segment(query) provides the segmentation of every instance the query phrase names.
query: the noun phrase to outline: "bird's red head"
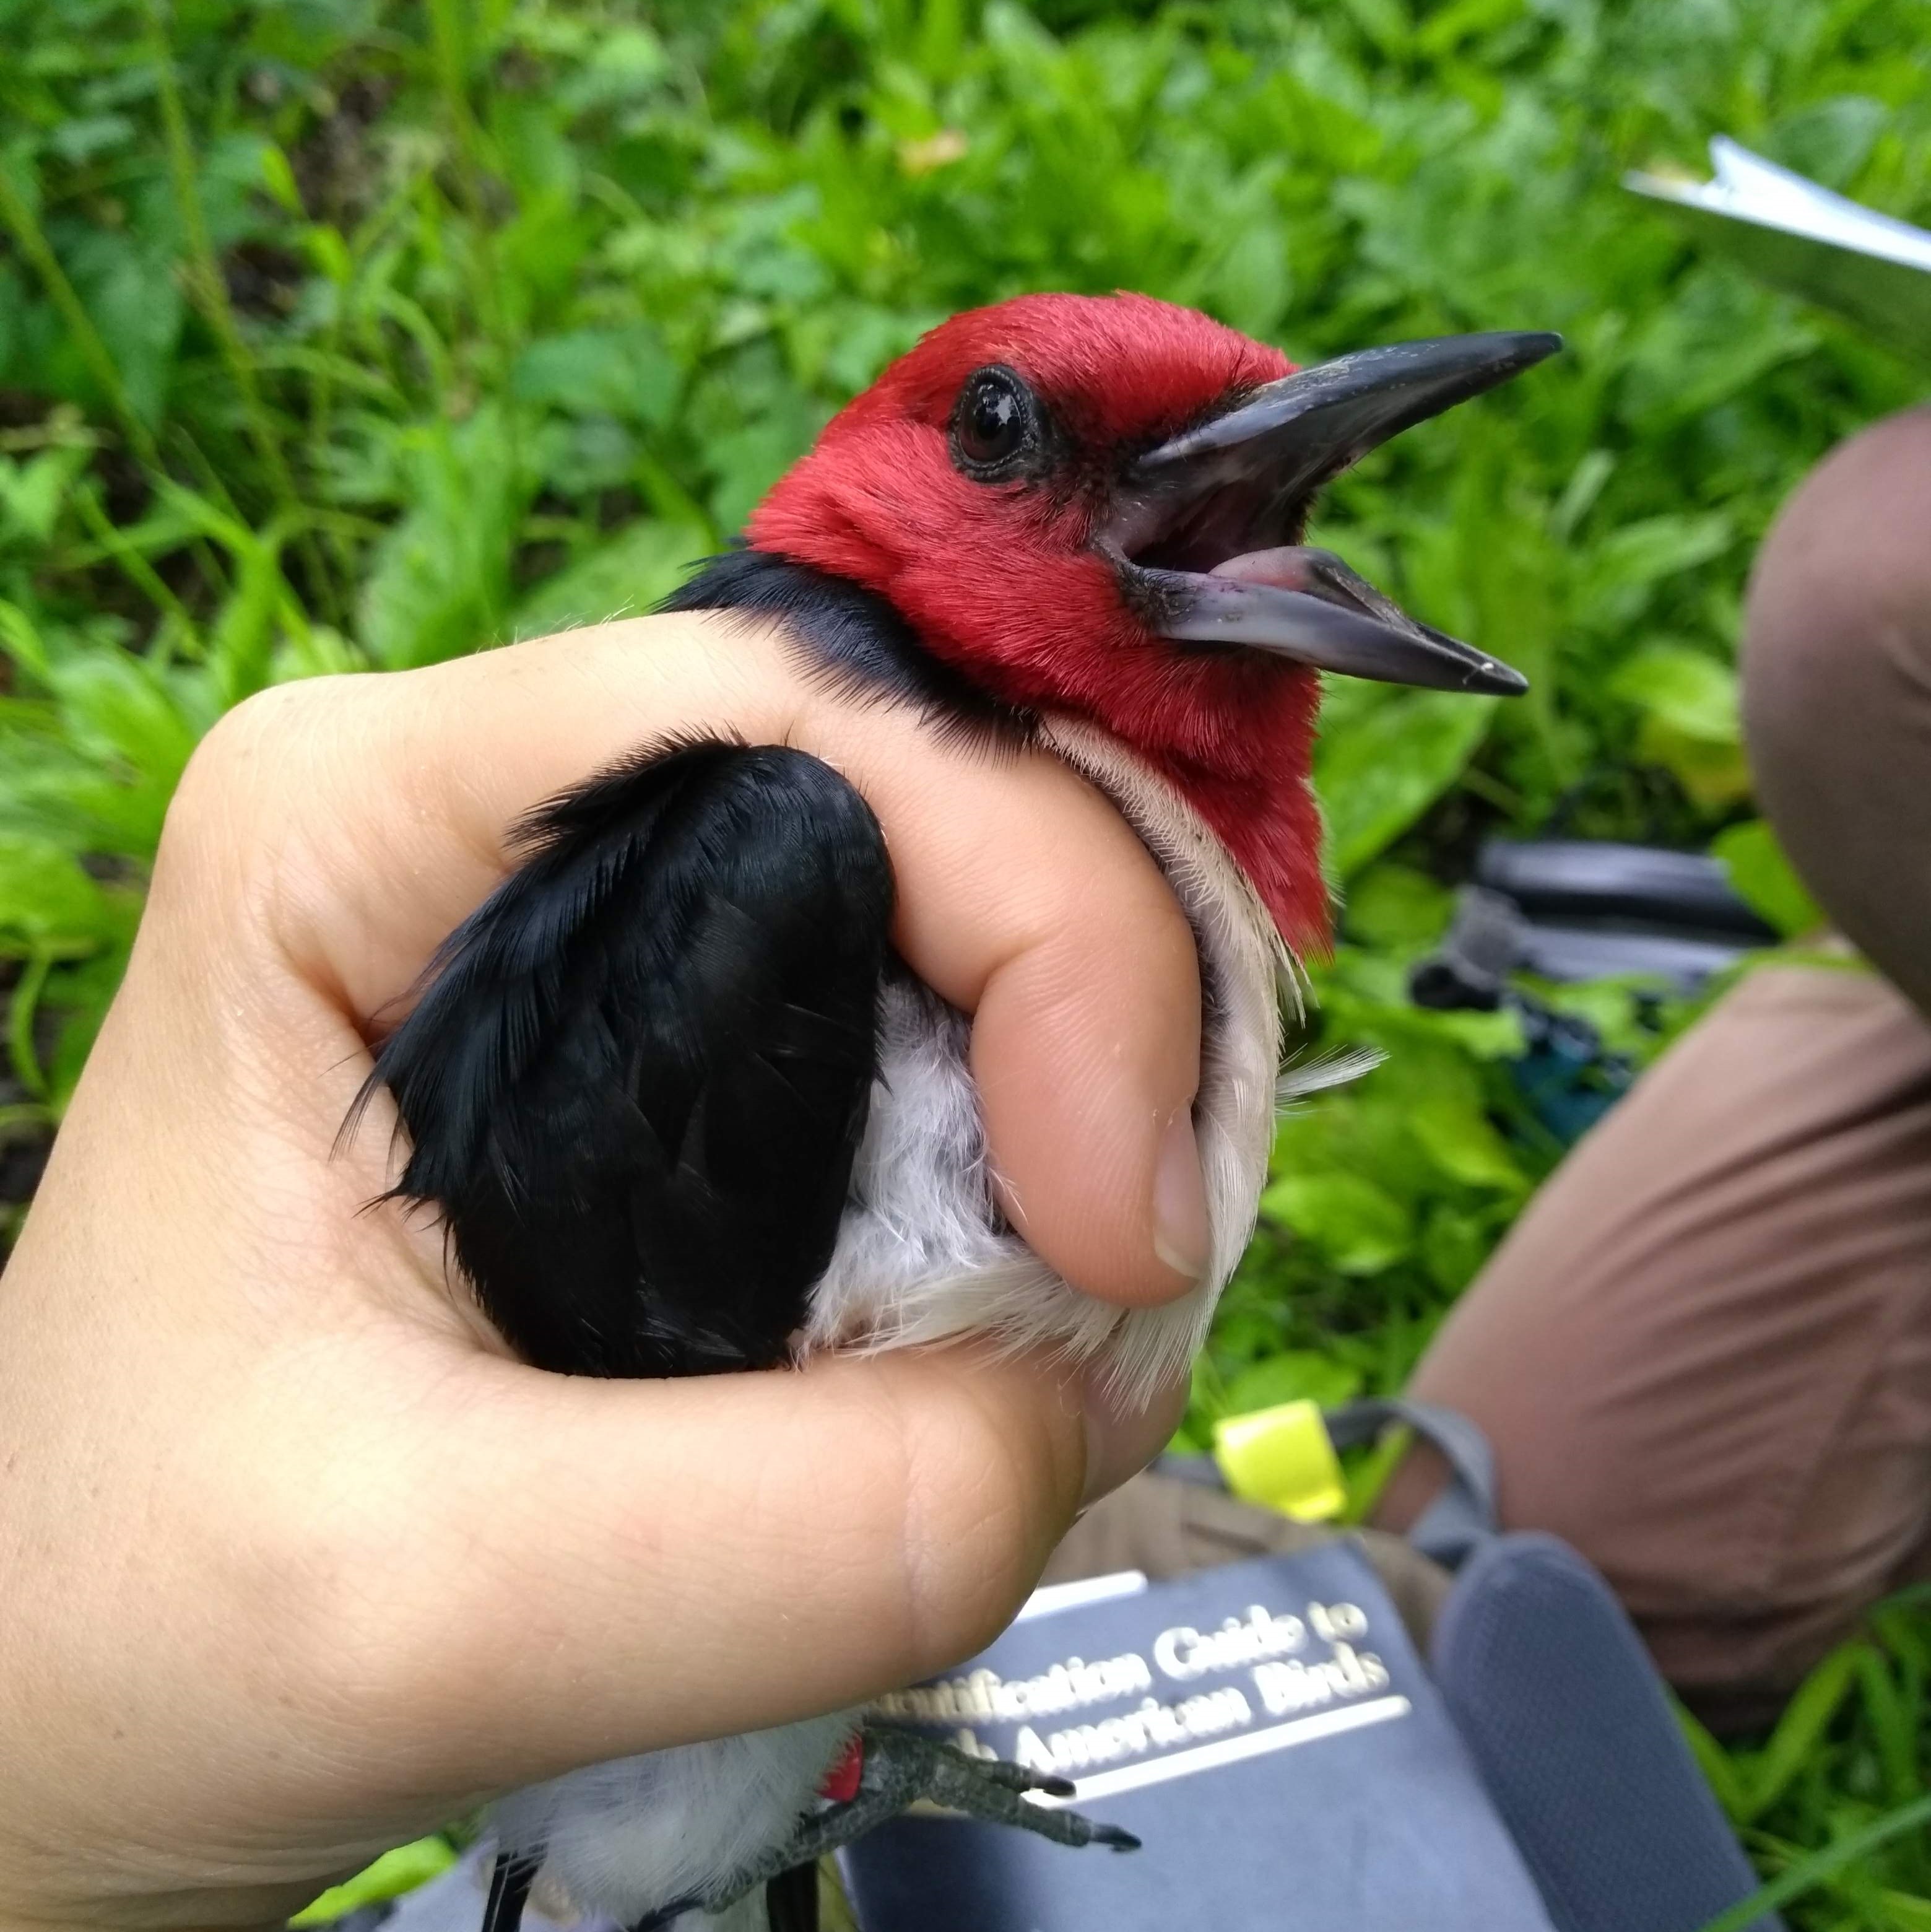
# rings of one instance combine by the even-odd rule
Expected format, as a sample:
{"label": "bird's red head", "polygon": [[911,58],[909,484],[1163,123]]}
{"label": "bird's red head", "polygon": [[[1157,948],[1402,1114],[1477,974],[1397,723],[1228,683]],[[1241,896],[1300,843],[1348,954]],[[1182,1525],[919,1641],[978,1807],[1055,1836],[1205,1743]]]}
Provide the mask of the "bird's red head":
{"label": "bird's red head", "polygon": [[956,316],[931,332],[832,421],[815,446],[757,507],[746,532],[750,544],[860,584],[890,600],[934,654],[1006,705],[1090,719],[1132,748],[1185,794],[1228,847],[1291,944],[1319,944],[1327,927],[1318,814],[1309,784],[1320,666],[1458,688],[1519,689],[1514,673],[1410,619],[1332,556],[1299,543],[1319,485],[1385,436],[1511,374],[1556,346],[1550,336],[1476,336],[1369,351],[1299,374],[1282,355],[1194,311],[1126,293],[1105,298],[1036,294]]}

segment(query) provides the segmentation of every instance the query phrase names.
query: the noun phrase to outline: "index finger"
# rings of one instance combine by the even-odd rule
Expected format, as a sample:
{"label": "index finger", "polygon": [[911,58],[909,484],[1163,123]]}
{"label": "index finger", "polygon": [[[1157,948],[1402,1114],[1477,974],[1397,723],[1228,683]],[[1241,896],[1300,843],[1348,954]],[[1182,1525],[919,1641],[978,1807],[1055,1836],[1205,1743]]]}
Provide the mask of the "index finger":
{"label": "index finger", "polygon": [[1053,1266],[1087,1292],[1132,1304],[1172,1297],[1192,1283],[1156,1254],[1153,1196],[1163,1130],[1186,1112],[1198,1079],[1199,980],[1191,932],[1159,869],[1113,807],[1059,760],[1039,751],[988,752],[943,739],[907,706],[835,701],[808,677],[778,632],[735,620],[682,616],[615,623],[418,672],[292,686],[230,715],[184,788],[191,826],[196,796],[226,794],[217,819],[227,826],[237,810],[280,829],[277,842],[198,853],[191,832],[164,851],[163,872],[225,863],[255,870],[222,898],[253,908],[270,950],[365,1030],[405,996],[435,948],[514,863],[507,835],[535,806],[651,742],[700,730],[793,745],[826,759],[864,795],[883,825],[898,885],[898,946],[914,970],[975,1019],[973,1056],[994,1158],[1029,1241]]}

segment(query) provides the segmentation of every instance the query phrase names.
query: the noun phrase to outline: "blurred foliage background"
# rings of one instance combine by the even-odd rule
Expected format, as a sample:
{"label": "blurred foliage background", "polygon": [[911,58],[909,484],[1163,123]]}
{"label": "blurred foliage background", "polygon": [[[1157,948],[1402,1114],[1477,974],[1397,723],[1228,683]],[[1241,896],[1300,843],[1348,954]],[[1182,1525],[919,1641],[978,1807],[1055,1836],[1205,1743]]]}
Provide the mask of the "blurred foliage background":
{"label": "blurred foliage background", "polygon": [[[0,0],[0,946],[10,1004],[0,1189],[15,1216],[119,974],[169,792],[198,736],[223,710],[272,681],[424,664],[505,639],[647,607],[724,538],[833,410],[942,315],[1027,288],[1136,289],[1202,307],[1306,360],[1382,340],[1498,326],[1561,328],[1570,351],[1513,388],[1411,434],[1330,493],[1317,532],[1416,610],[1510,657],[1535,685],[1513,706],[1358,685],[1332,692],[1319,770],[1347,911],[1339,950],[1318,972],[1319,1042],[1387,1048],[1382,1070],[1288,1119],[1257,1244],[1228,1300],[1189,1425],[1288,1396],[1390,1388],[1560,1151],[1508,1078],[1515,1021],[1414,1010],[1404,987],[1484,833],[1551,830],[1724,850],[1767,910],[1801,923],[1752,811],[1732,656],[1749,557],[1782,496],[1833,441],[1922,393],[1910,370],[1686,245],[1617,182],[1627,166],[1690,167],[1720,130],[1888,212],[1931,218],[1931,10],[1920,0]],[[1846,1857],[1924,1786],[1931,1615],[1894,1604],[1815,1677],[1774,1738],[1704,1757],[1766,1870],[1811,1873],[1801,1924],[1931,1929],[1931,1864],[1921,1831]],[[1632,987],[1569,993],[1615,1050],[1645,1058],[1684,1017]]]}

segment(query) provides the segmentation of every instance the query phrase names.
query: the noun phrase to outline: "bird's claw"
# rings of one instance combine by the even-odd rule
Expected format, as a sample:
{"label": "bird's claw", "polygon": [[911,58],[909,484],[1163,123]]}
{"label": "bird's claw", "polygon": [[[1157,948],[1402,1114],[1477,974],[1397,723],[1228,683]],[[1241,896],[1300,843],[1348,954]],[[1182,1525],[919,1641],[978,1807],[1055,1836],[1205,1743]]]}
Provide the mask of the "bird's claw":
{"label": "bird's claw", "polygon": [[1009,1761],[973,1756],[952,1744],[900,1726],[868,1723],[861,1730],[862,1760],[857,1792],[849,1799],[827,1804],[802,1818],[790,1840],[734,1875],[730,1895],[704,1901],[708,1910],[716,1912],[784,1870],[811,1862],[856,1839],[922,1801],[985,1821],[1017,1827],[1070,1847],[1102,1844],[1118,1852],[1138,1849],[1139,1839],[1118,1827],[1093,1822],[1075,1811],[1028,1803],[1025,1795],[1033,1791],[1061,1799],[1072,1795],[1075,1786],[1065,1778],[1037,1774]]}

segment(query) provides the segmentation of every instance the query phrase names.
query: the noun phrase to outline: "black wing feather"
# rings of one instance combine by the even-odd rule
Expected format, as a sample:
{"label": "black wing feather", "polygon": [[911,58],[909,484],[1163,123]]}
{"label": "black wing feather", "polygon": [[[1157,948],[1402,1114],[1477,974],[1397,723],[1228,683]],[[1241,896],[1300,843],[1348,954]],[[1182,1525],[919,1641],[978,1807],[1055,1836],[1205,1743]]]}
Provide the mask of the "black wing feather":
{"label": "black wing feather", "polygon": [[397,1194],[438,1207],[485,1312],[524,1358],[544,1368],[605,1375],[666,1376],[775,1364],[805,1316],[809,1288],[829,1264],[877,1070],[876,1019],[894,897],[883,836],[863,800],[828,766],[802,752],[701,740],[640,757],[551,802],[524,828],[525,862],[444,945],[418,1004],[379,1052],[372,1080],[391,1089],[412,1147]]}

